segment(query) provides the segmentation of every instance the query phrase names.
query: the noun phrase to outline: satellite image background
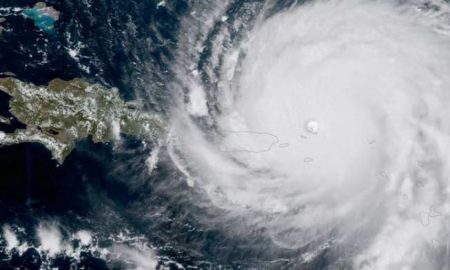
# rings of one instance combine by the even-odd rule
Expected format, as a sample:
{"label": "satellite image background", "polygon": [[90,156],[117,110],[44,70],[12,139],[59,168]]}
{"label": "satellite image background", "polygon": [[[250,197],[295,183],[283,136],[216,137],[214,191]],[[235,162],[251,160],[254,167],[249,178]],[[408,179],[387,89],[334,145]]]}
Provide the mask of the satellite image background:
{"label": "satellite image background", "polygon": [[54,1],[0,0],[0,269],[371,269],[450,269],[449,205],[450,176],[450,4],[443,0],[321,0],[309,1],[287,0],[64,0]]}

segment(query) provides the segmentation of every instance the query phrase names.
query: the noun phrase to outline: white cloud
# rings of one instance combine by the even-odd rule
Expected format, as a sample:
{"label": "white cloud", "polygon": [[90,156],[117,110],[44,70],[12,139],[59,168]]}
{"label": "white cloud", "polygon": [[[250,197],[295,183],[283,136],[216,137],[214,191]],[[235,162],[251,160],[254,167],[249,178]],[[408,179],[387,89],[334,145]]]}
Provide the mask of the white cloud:
{"label": "white cloud", "polygon": [[43,223],[38,226],[37,231],[37,235],[39,240],[41,244],[39,248],[44,251],[48,252],[50,256],[53,256],[60,252],[64,249],[62,241],[62,237],[61,233],[55,224],[43,224]]}
{"label": "white cloud", "polygon": [[16,236],[16,235],[10,226],[6,225],[2,227],[3,235],[7,245],[5,249],[10,250],[19,246],[19,242]]}
{"label": "white cloud", "polygon": [[157,258],[152,250],[146,247],[131,247],[123,245],[115,245],[112,250],[112,253],[119,258],[125,261],[131,262],[134,265],[133,270],[152,270],[156,269],[158,262]]}

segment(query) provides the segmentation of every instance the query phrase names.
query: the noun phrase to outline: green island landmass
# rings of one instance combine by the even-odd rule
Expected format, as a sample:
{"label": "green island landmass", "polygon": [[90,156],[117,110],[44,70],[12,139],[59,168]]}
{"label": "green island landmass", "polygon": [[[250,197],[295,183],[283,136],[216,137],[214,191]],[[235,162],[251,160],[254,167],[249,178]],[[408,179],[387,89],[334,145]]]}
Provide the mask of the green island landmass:
{"label": "green island landmass", "polygon": [[165,130],[164,123],[157,115],[144,112],[132,103],[125,102],[120,98],[117,88],[109,89],[97,84],[91,84],[81,79],[75,79],[68,81],[57,79],[52,80],[48,86],[37,86],[30,83],[26,83],[12,77],[0,78],[0,90],[11,96],[10,104],[10,111],[18,120],[26,125],[26,129],[18,129],[13,133],[5,133],[0,131],[0,145],[11,145],[26,142],[36,142],[42,144],[51,151],[53,158],[61,164],[73,149],[77,140],[92,136],[93,142],[111,142],[120,139],[120,134],[127,134],[145,140],[157,140]]}

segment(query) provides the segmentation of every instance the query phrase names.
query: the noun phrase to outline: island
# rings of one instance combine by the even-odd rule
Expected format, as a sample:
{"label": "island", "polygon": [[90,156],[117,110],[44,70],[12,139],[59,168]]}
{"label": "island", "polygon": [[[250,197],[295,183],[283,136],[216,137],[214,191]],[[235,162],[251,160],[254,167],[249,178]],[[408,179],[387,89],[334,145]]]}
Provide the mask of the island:
{"label": "island", "polygon": [[0,131],[0,145],[10,145],[27,142],[35,142],[43,144],[51,153],[54,158],[60,165],[73,149],[76,141],[91,136],[94,142],[109,142],[120,140],[122,134],[130,135],[143,140],[157,141],[166,130],[163,120],[156,114],[145,112],[134,103],[122,101],[117,88],[109,89],[99,84],[91,84],[79,78],[67,81],[59,79],[54,79],[46,86],[39,86],[21,81],[13,77],[0,78],[0,90],[11,96],[9,107],[10,113],[27,126],[23,129],[18,129],[12,133],[5,133]]}
{"label": "island", "polygon": [[30,8],[25,8],[22,13],[24,16],[33,20],[36,27],[37,27],[42,31],[48,33],[52,32],[54,29],[54,24],[59,18],[60,13],[52,7],[48,6],[43,2],[37,2],[34,7]]}
{"label": "island", "polygon": [[6,19],[4,17],[0,17],[0,34],[3,32],[4,28],[2,25],[5,21]]}

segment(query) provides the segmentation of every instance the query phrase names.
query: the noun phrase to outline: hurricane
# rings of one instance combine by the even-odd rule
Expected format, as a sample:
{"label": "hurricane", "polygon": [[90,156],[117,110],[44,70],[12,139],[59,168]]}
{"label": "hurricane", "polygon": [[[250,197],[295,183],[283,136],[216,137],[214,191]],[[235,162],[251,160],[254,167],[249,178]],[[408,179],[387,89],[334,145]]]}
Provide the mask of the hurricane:
{"label": "hurricane", "polygon": [[270,239],[267,249],[295,250],[295,262],[291,263],[292,269],[449,269],[449,244],[450,140],[450,5],[445,1],[318,0],[314,1],[247,1],[217,4],[198,2],[195,9],[184,18],[173,65],[175,75],[169,87],[173,98],[169,114],[170,128],[166,141],[170,158],[190,188],[201,197],[196,203],[221,214],[205,222],[224,230],[229,237],[250,236],[258,232],[258,237]]}
{"label": "hurricane", "polygon": [[450,270],[450,0],[41,0],[0,0],[0,269],[189,270]]}

